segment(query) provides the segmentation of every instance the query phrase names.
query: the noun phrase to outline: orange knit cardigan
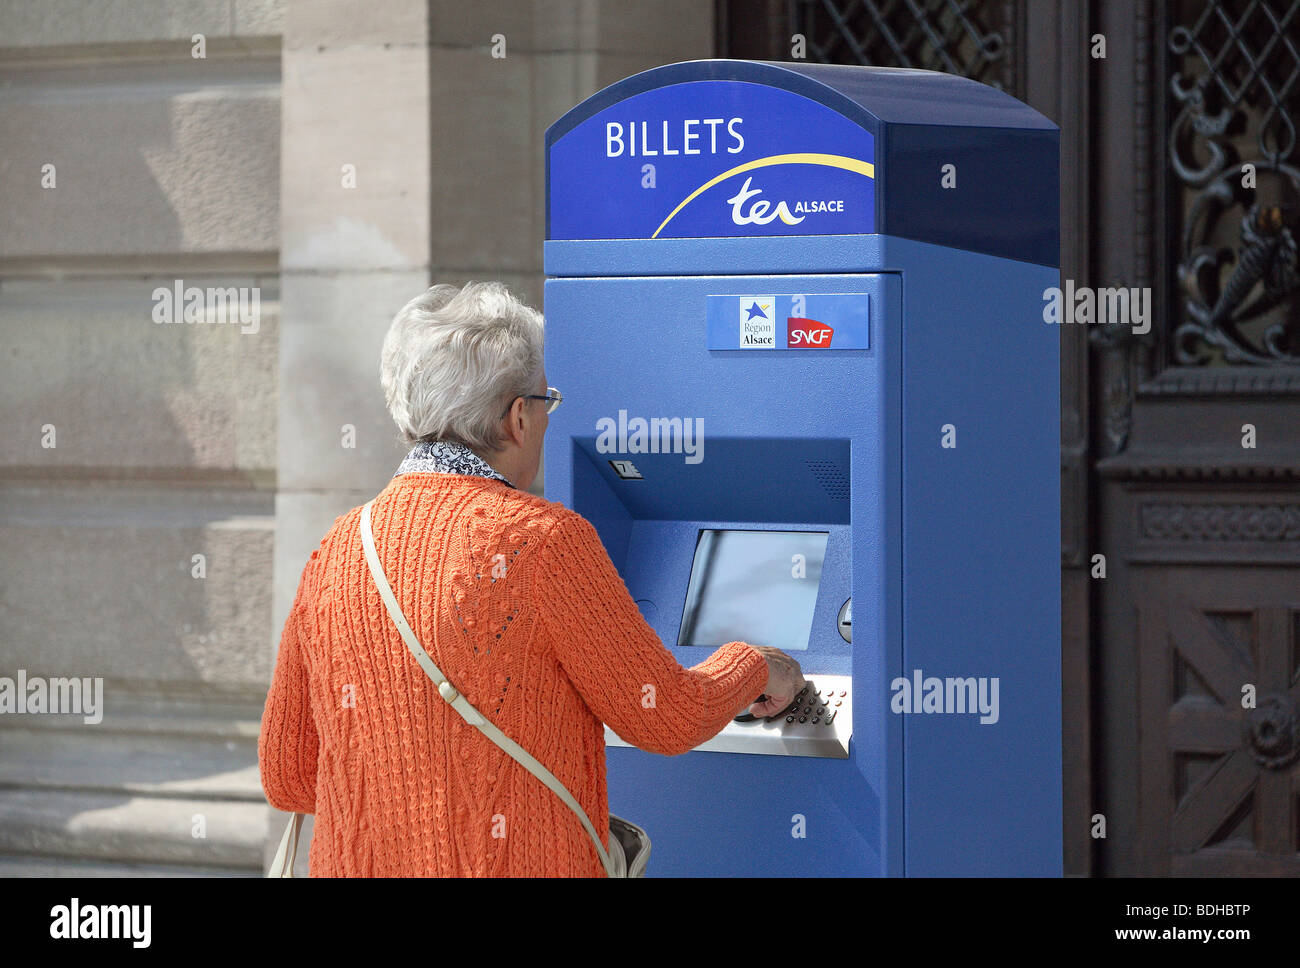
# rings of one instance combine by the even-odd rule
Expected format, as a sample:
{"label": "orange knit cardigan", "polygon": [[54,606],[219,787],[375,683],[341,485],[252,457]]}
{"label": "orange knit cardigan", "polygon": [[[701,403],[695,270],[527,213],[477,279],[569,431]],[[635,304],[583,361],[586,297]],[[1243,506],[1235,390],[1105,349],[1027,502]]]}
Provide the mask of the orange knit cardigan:
{"label": "orange knit cardigan", "polygon": [[[378,552],[400,606],[437,665],[473,705],[550,769],[568,788],[606,839],[608,813],[602,721],[630,744],[654,753],[679,755],[716,734],[740,707],[763,692],[767,675],[763,655],[742,642],[729,643],[692,669],[682,668],[645,622],[589,522],[572,511],[485,477],[412,472],[395,477],[373,502],[372,521]],[[316,814],[308,864],[312,876],[604,876],[597,854],[578,819],[549,789],[463,720],[438,695],[393,626],[364,562],[357,508],[338,518],[306,565],[282,638],[258,740],[261,778],[269,802],[281,810]]]}

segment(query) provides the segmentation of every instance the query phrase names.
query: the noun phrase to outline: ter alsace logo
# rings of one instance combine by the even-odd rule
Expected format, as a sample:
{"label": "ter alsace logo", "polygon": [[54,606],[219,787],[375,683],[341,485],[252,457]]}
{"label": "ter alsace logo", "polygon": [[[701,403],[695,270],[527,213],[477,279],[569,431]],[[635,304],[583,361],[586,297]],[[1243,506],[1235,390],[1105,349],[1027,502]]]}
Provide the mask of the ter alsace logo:
{"label": "ter alsace logo", "polygon": [[832,343],[834,331],[831,326],[814,319],[799,317],[787,317],[787,346],[792,349],[799,348],[829,348]]}
{"label": "ter alsace logo", "polygon": [[732,220],[735,225],[742,226],[750,224],[766,225],[778,218],[787,225],[795,225],[804,221],[804,216],[794,216],[785,201],[778,201],[774,210],[768,200],[755,200],[746,213],[742,207],[749,199],[762,193],[761,189],[751,188],[752,177],[747,177],[740,191],[726,202],[732,206]]}

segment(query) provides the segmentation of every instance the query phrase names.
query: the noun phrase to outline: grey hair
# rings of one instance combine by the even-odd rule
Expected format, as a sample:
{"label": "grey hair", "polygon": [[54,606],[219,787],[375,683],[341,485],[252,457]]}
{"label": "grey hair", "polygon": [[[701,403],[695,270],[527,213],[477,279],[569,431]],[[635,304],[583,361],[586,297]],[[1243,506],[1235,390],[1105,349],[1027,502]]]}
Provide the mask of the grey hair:
{"label": "grey hair", "polygon": [[501,430],[502,411],[515,397],[536,392],[536,384],[543,372],[543,316],[517,299],[500,282],[468,283],[462,288],[437,284],[407,303],[394,318],[382,345],[380,377],[388,409],[409,445],[419,441],[447,440],[461,443],[477,451],[495,451],[505,439]]}

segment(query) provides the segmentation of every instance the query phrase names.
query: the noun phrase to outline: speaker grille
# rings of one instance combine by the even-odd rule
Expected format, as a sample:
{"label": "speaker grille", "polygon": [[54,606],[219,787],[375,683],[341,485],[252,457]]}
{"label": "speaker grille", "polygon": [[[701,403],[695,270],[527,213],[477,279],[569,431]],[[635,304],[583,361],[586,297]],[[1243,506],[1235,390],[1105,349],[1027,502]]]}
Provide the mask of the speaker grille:
{"label": "speaker grille", "polygon": [[815,478],[832,500],[848,500],[850,496],[850,481],[846,468],[836,461],[827,459],[806,459],[805,463]]}

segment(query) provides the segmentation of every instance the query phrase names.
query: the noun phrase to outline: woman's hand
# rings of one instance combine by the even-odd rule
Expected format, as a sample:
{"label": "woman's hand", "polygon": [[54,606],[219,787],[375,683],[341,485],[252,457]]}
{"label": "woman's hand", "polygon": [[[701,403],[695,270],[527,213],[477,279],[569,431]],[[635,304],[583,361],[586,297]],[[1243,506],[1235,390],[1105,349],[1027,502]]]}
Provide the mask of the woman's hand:
{"label": "woman's hand", "polygon": [[766,658],[768,670],[768,678],[764,692],[767,697],[765,701],[753,703],[741,712],[747,712],[756,717],[763,717],[775,715],[788,707],[798,692],[806,684],[800,665],[794,658],[778,649],[765,646],[752,646]]}

